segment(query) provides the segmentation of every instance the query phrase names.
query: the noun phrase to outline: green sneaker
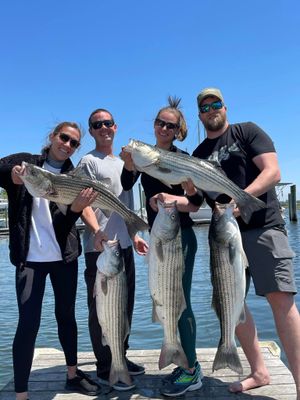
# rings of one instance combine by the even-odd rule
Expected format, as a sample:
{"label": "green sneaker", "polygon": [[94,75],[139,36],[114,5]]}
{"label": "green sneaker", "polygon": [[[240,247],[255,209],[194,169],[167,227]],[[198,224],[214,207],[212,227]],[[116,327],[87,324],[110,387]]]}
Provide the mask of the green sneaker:
{"label": "green sneaker", "polygon": [[194,373],[190,373],[190,372],[180,367],[175,368],[173,372],[169,375],[163,379],[162,384],[160,388],[160,393],[163,395],[173,397],[180,396],[189,391],[193,391],[202,388],[202,380],[201,382],[202,374],[201,369],[199,364],[196,360]]}

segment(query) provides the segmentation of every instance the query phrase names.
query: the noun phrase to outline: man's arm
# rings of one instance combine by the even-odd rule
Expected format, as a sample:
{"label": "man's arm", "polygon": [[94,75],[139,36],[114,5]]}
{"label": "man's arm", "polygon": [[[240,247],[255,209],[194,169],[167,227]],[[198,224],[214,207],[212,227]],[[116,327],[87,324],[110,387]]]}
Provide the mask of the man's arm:
{"label": "man's arm", "polygon": [[255,156],[252,160],[257,167],[261,172],[256,178],[245,190],[247,192],[257,197],[265,193],[272,188],[279,182],[281,178],[277,155],[274,151],[269,153],[265,153]]}

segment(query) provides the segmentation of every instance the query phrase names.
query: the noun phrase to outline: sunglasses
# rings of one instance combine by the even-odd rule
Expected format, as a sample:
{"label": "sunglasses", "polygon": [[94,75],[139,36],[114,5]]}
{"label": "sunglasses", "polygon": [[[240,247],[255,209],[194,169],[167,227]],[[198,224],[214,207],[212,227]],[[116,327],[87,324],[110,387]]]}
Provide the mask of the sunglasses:
{"label": "sunglasses", "polygon": [[167,130],[171,130],[178,129],[179,127],[179,125],[174,123],[164,121],[158,118],[156,118],[154,124],[162,128],[166,127]]}
{"label": "sunglasses", "polygon": [[72,139],[68,134],[61,132],[59,135],[60,140],[64,143],[66,143],[70,142],[70,147],[75,149],[79,147],[80,145],[80,141],[76,140],[77,139]]}
{"label": "sunglasses", "polygon": [[90,124],[93,129],[98,130],[96,129],[101,129],[103,125],[107,128],[109,128],[113,127],[115,123],[114,122],[113,120],[98,120],[100,121],[91,122],[91,124]]}
{"label": "sunglasses", "polygon": [[215,101],[211,103],[203,105],[200,105],[199,108],[200,113],[207,113],[210,109],[217,110],[221,109],[223,106],[224,105],[222,101],[218,100],[220,101]]}

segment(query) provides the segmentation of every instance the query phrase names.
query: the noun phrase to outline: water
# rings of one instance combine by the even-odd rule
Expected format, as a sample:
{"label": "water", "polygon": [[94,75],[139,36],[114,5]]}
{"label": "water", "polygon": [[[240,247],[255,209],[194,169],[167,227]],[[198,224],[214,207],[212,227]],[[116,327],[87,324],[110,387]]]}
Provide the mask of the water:
{"label": "water", "polygon": [[[209,266],[208,262],[209,258],[207,237],[208,231],[208,225],[202,225],[195,228],[198,244],[194,273],[192,292],[192,302],[197,324],[197,347],[217,347],[219,338],[219,323],[211,306],[211,290]],[[11,348],[18,318],[17,308],[14,285],[14,276],[15,268],[11,266],[8,257],[8,240],[4,237],[0,242],[0,357],[1,361],[0,378],[0,389],[12,375],[12,365]],[[147,281],[147,265],[144,257],[136,256],[136,299],[130,341],[131,349],[146,349],[161,348],[162,330],[159,324],[151,323],[152,308]],[[61,349],[57,336],[57,329],[54,314],[53,295],[51,286],[48,282],[43,304],[42,320],[35,347],[52,347]],[[247,301],[255,319],[260,340],[274,340],[279,344],[276,333],[272,315],[266,300],[255,295],[251,286]],[[79,280],[76,310],[78,329],[79,351],[91,351],[87,322],[86,291],[83,273],[84,269],[84,258],[80,256]],[[294,262],[297,287],[300,288],[300,223],[290,223],[286,218],[290,244],[296,254]],[[296,297],[296,303],[300,309],[300,293]],[[282,360],[286,362],[285,356],[282,351]],[[300,222],[300,214],[298,210],[298,219]]]}

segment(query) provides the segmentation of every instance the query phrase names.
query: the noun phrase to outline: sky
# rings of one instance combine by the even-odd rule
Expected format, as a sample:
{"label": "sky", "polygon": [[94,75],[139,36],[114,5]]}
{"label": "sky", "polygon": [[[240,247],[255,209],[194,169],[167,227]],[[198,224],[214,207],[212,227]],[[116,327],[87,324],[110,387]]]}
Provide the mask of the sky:
{"label": "sky", "polygon": [[[277,151],[281,170],[282,181],[297,184],[297,199],[300,200],[300,175],[299,171],[300,125],[299,99],[300,85],[300,2],[296,0],[213,0],[154,0],[150,1],[138,0],[87,0],[83,1],[69,0],[12,0],[1,2],[0,11],[0,102],[1,124],[0,157],[23,151],[38,153],[44,144],[52,128],[61,121],[77,121],[85,131],[80,150],[72,157],[75,165],[83,155],[95,147],[87,128],[88,115],[96,108],[105,108],[111,111],[118,126],[114,147],[115,154],[133,137],[154,145],[153,121],[159,109],[167,104],[167,96],[174,95],[181,98],[181,106],[189,127],[188,137],[184,142],[175,144],[191,153],[204,137],[203,126],[198,122],[196,98],[202,88],[212,86],[220,88],[224,96],[229,123],[253,121],[272,137]],[[281,199],[286,198],[287,188]]]}

